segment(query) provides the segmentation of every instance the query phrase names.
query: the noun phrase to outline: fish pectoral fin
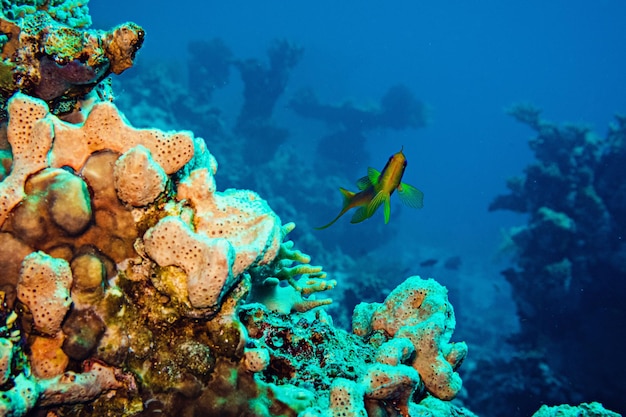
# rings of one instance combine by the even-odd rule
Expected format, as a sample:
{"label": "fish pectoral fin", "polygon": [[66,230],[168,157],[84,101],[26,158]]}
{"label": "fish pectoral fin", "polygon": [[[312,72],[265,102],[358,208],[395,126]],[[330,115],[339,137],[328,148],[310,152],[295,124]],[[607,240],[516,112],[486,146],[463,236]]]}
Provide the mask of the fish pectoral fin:
{"label": "fish pectoral fin", "polygon": [[421,209],[423,206],[423,200],[424,196],[423,192],[416,188],[410,185],[405,183],[401,183],[397,189],[399,197],[403,204],[413,208]]}
{"label": "fish pectoral fin", "polygon": [[371,217],[376,211],[380,206],[381,204],[385,203],[385,223],[387,223],[389,219],[389,213],[390,209],[389,207],[390,195],[384,191],[380,190],[374,197],[367,206],[367,212],[368,216],[366,217]]}
{"label": "fish pectoral fin", "polygon": [[362,207],[358,208],[353,215],[350,222],[354,224],[355,223],[359,223],[369,218],[366,207],[362,206]]}
{"label": "fish pectoral fin", "polygon": [[357,180],[357,185],[358,189],[362,191],[366,189],[371,186],[372,186],[372,183],[369,177],[370,176],[365,176]]}
{"label": "fish pectoral fin", "polygon": [[374,186],[378,184],[381,173],[377,170],[369,166],[368,170],[368,174],[367,176],[369,180],[371,185],[375,185]]}

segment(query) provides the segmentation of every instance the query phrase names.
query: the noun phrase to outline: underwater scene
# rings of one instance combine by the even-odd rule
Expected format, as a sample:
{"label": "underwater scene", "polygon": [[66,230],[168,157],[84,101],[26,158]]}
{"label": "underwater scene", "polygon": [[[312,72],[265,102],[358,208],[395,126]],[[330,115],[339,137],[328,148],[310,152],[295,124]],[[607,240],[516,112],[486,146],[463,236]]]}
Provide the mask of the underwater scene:
{"label": "underwater scene", "polygon": [[462,2],[320,0],[315,2],[247,1],[0,0],[0,416],[67,417],[99,416],[252,417],[614,417],[626,414],[626,359],[626,166],[626,4],[616,0],[586,1]]}

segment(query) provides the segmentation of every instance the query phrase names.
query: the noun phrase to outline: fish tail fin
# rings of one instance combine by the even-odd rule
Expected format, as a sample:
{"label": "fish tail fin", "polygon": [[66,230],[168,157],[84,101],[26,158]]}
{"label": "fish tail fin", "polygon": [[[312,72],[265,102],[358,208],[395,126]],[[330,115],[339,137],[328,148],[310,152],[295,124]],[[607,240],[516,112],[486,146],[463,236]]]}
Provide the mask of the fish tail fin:
{"label": "fish tail fin", "polygon": [[355,193],[348,190],[340,187],[340,191],[344,198],[342,210],[339,213],[332,221],[325,225],[319,227],[315,227],[316,230],[320,230],[325,229],[329,227],[335,223],[345,212],[349,210],[351,201],[355,194]]}
{"label": "fish tail fin", "polygon": [[344,199],[343,202],[343,208],[347,207],[356,193],[340,187],[340,192],[341,192]]}
{"label": "fish tail fin", "polygon": [[401,183],[397,189],[400,200],[406,205],[413,208],[421,209],[423,206],[423,200],[424,196],[423,192],[416,188],[410,185],[405,183]]}

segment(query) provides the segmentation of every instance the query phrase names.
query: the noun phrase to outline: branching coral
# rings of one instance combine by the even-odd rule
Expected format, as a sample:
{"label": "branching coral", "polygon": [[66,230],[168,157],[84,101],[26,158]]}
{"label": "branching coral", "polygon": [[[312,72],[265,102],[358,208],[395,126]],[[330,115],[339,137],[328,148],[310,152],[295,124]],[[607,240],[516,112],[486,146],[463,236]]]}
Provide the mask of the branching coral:
{"label": "branching coral", "polygon": [[[290,241],[284,241],[281,245],[278,254],[272,263],[266,266],[255,268],[250,271],[252,278],[252,291],[249,297],[249,302],[260,302],[266,305],[272,310],[287,314],[293,311],[298,311],[302,312],[331,303],[331,299],[315,299],[312,294],[332,289],[337,283],[333,280],[326,280],[326,273],[322,272],[322,267],[309,265],[310,256],[293,249],[294,243]],[[294,223],[288,223],[282,227],[282,234],[283,238],[296,227]],[[296,261],[297,265],[291,266]]]}

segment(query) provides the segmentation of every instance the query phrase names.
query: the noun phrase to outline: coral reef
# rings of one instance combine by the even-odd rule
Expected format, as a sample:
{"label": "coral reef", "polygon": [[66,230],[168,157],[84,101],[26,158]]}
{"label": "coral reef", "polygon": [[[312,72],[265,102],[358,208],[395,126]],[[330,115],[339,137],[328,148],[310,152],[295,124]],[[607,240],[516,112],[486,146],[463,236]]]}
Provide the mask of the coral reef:
{"label": "coral reef", "polygon": [[[584,127],[554,124],[543,119],[539,110],[529,105],[520,105],[510,110],[513,116],[533,129],[536,135],[529,141],[536,158],[525,170],[525,174],[508,180],[509,194],[496,197],[489,210],[504,209],[529,214],[528,224],[510,230],[510,240],[516,252],[514,256],[515,266],[502,272],[511,284],[521,324],[520,334],[514,338],[516,347],[539,360],[527,362],[528,368],[521,371],[520,379],[543,373],[558,375],[569,394],[563,395],[564,390],[553,390],[555,384],[548,382],[538,390],[556,395],[541,400],[555,403],[576,400],[598,400],[610,408],[625,411],[620,382],[613,376],[626,370],[620,361],[598,361],[597,358],[610,357],[614,346],[625,343],[624,335],[614,331],[626,321],[626,313],[622,301],[626,295],[626,243],[623,238],[626,228],[626,185],[623,180],[626,157],[626,118],[618,116],[604,139]],[[540,404],[525,400],[526,411],[530,412]],[[507,395],[524,396],[519,387]],[[603,383],[588,383],[595,380]]]}
{"label": "coral reef", "polygon": [[[452,400],[461,388],[461,378],[455,371],[468,353],[466,343],[450,343],[450,339],[455,327],[454,310],[447,300],[447,290],[432,279],[424,281],[417,277],[411,277],[391,292],[383,304],[371,303],[360,303],[355,310],[353,320],[353,331],[358,335],[369,338],[372,343],[380,344],[393,352],[403,351],[401,357],[406,358],[414,356],[410,365],[418,371],[427,391],[435,397],[445,400]],[[385,353],[384,357],[394,357],[388,353]]]}
{"label": "coral reef", "polygon": [[577,406],[563,405],[548,407],[550,406],[544,405],[532,416],[535,417],[565,417],[569,416],[584,417],[619,417],[619,414],[606,409],[600,404],[595,402],[593,403],[583,403]]}
{"label": "coral reef", "polygon": [[41,10],[45,11],[53,20],[71,27],[80,28],[85,28],[91,26],[91,18],[87,4],[89,0],[75,0],[71,1],[63,0],[2,0],[0,12],[14,21]]}
{"label": "coral reef", "polygon": [[[133,128],[114,104],[104,78],[128,69],[143,39],[143,30],[129,23],[108,32],[90,31],[85,1],[3,1],[0,28],[3,32],[0,83],[8,121],[0,135],[0,351],[0,415],[99,416],[194,415],[331,417],[338,416],[474,416],[453,400],[461,391],[460,367],[468,350],[464,342],[450,342],[456,323],[446,289],[433,280],[410,276],[378,304],[381,294],[374,284],[404,273],[398,265],[383,265],[364,256],[354,260],[338,250],[323,260],[356,278],[344,298],[351,304],[368,299],[354,310],[352,333],[339,328],[324,308],[332,300],[320,295],[338,284],[294,245],[294,223],[284,223],[262,196],[277,188],[315,207],[332,187],[332,181],[306,181],[311,169],[294,163],[294,154],[276,151],[288,132],[272,124],[272,109],[285,88],[289,73],[301,57],[302,49],[282,40],[270,47],[268,67],[257,60],[236,60],[221,41],[192,44],[189,83],[207,83],[188,95],[175,78],[160,77],[157,65],[147,79],[168,85],[160,91],[133,77],[129,97],[146,99],[150,106],[129,103],[129,110],[167,130]],[[328,106],[309,101],[310,108],[349,126],[353,113],[365,121],[365,129],[421,127],[425,121],[424,108],[405,87],[393,87],[374,109]],[[212,93],[227,81],[231,64],[240,70],[244,84],[244,104],[236,126],[228,133],[215,109],[207,103]],[[578,232],[578,220],[556,206],[537,207],[537,229],[557,231],[565,242]],[[219,166],[206,144],[223,152],[230,183],[249,181],[258,192],[236,189],[218,190],[215,178]],[[563,278],[577,267],[577,258],[550,263],[550,272]],[[623,155],[607,150],[603,167],[612,173]],[[168,131],[184,121],[208,136],[206,141],[187,131]],[[611,197],[597,191],[607,207],[620,207],[624,194]],[[598,179],[598,188],[622,186],[608,174]],[[284,197],[273,196],[284,213],[298,214]],[[264,154],[252,151],[255,139],[272,140]],[[323,254],[318,240],[305,232],[303,241]],[[263,169],[244,163],[254,157],[263,163]],[[29,48],[38,48],[41,54],[29,54]]]}
{"label": "coral reef", "polygon": [[[461,385],[455,370],[464,355],[463,344],[448,344],[455,320],[443,288],[415,277],[408,280],[384,304],[405,303],[403,293],[426,295],[421,304],[413,301],[405,316],[408,326],[395,329],[393,314],[382,307],[371,316],[371,331],[351,334],[333,327],[331,318],[318,308],[331,302],[316,295],[337,285],[286,237],[296,227],[292,222],[284,225],[263,199],[250,190],[216,190],[217,163],[202,140],[189,133],[132,128],[111,102],[97,102],[88,108],[81,123],[68,123],[51,114],[45,101],[18,92],[9,101],[6,137],[12,153],[6,156],[11,168],[0,184],[0,221],[2,239],[13,251],[0,257],[0,265],[6,272],[0,280],[3,293],[0,370],[5,382],[0,386],[0,405],[5,415],[20,416],[39,406],[63,415],[138,415],[142,413],[232,415],[334,416],[348,411],[380,415],[408,415],[424,398],[452,399]],[[429,351],[417,360],[414,352]],[[435,350],[425,348],[435,343]]]}
{"label": "coral reef", "polygon": [[[0,48],[0,120],[6,120],[6,100],[18,91],[40,98],[48,102],[53,113],[64,114],[80,110],[80,100],[111,73],[120,74],[132,65],[136,53],[142,44],[144,35],[143,29],[134,23],[125,23],[106,32],[86,29],[90,22],[86,8],[86,2],[51,1],[23,2],[3,2],[0,17]],[[106,90],[103,84],[97,89]]]}

